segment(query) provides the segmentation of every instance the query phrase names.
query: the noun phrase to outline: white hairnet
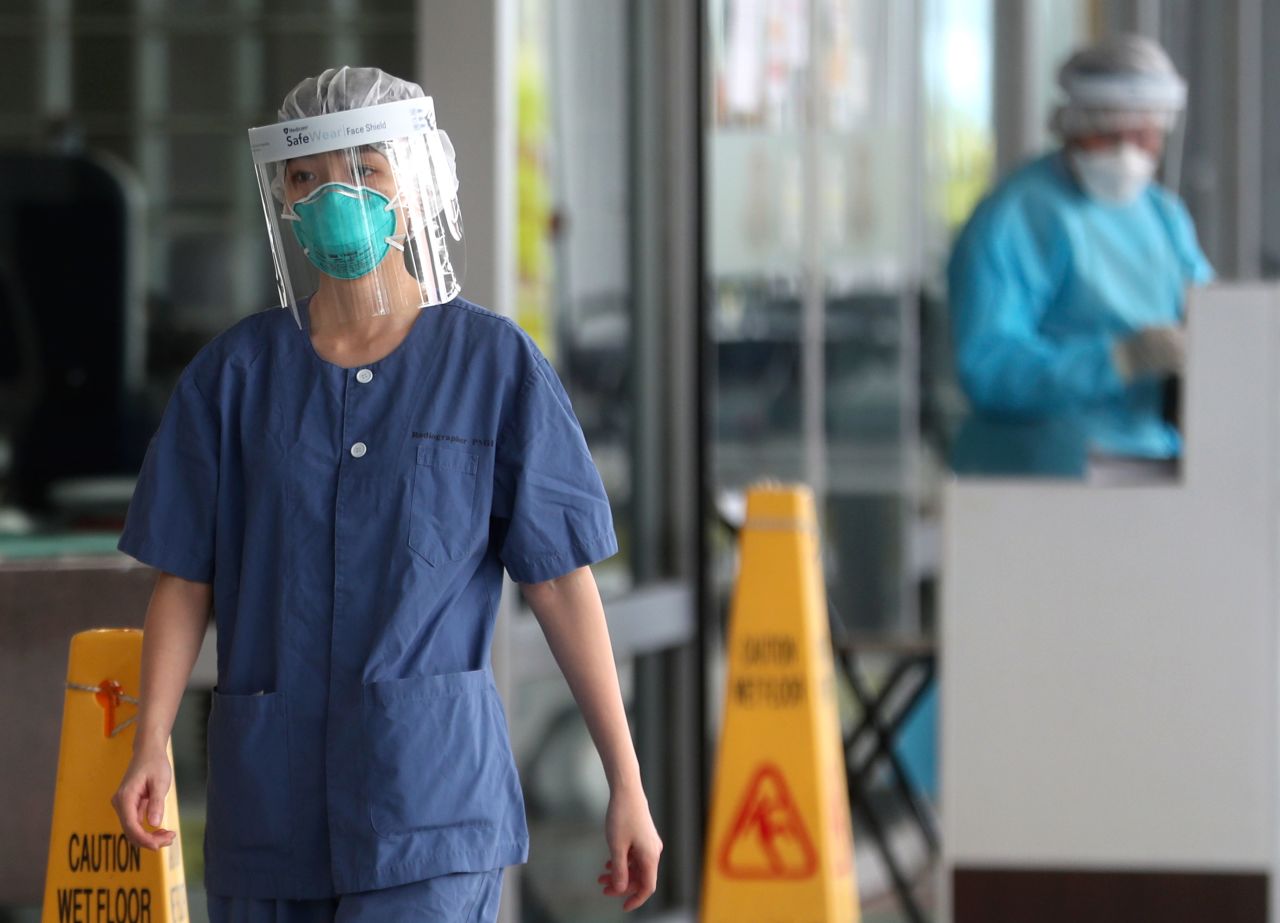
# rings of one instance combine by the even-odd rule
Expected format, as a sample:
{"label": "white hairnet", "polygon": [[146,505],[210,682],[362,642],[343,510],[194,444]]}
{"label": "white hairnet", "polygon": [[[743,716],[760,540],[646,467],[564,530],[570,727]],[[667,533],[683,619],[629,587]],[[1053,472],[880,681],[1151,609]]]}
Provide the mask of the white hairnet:
{"label": "white hairnet", "polygon": [[333,112],[345,111],[412,98],[422,98],[426,95],[418,84],[390,75],[378,68],[344,66],[340,68],[329,68],[316,77],[309,77],[301,81],[286,95],[278,114],[278,122],[312,117]]}
{"label": "white hairnet", "polygon": [[[339,68],[327,68],[320,75],[303,79],[287,93],[279,109],[277,121],[284,122],[426,96],[419,84],[395,76],[375,67],[353,67],[345,65]],[[452,197],[458,189],[455,151],[446,132],[437,130],[441,144],[448,158],[451,176],[442,184],[441,195],[446,200]],[[282,173],[278,171],[271,184],[272,191],[276,198],[283,202]],[[376,144],[385,154],[388,144]]]}
{"label": "white hairnet", "polygon": [[1131,34],[1119,34],[1077,51],[1060,68],[1057,81],[1067,99],[1053,114],[1050,127],[1064,138],[1154,124],[1167,132],[1173,128],[1186,102],[1186,84],[1161,46],[1149,38]]}

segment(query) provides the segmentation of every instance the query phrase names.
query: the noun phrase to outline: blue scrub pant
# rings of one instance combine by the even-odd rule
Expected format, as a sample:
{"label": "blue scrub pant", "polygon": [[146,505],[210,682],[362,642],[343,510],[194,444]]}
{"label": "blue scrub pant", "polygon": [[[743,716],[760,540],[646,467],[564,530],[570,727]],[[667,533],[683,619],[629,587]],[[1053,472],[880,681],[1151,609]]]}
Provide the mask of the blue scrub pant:
{"label": "blue scrub pant", "polygon": [[236,898],[208,894],[209,923],[495,923],[498,915],[503,868],[485,871],[451,873],[389,888],[344,894],[337,897],[313,900],[289,900]]}

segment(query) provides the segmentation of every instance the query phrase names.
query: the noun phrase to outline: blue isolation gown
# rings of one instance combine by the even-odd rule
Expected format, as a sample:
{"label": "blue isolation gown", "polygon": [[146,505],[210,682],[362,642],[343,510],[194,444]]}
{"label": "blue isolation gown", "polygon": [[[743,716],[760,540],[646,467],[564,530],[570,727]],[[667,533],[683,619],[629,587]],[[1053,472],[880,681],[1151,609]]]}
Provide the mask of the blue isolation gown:
{"label": "blue isolation gown", "polygon": [[421,310],[405,339],[387,357],[353,369],[323,360],[287,311],[276,309],[246,317],[206,345],[182,373],[145,457],[118,548],[141,561],[186,579],[212,583],[217,635],[217,680],[209,721],[205,882],[209,893],[232,897],[303,899],[392,887],[452,872],[481,871],[527,861],[528,839],[521,788],[490,663],[490,647],[504,570],[521,583],[541,582],[610,556],[617,548],[609,503],[566,392],[533,341],[512,322],[461,299]]}
{"label": "blue isolation gown", "polygon": [[955,244],[947,271],[957,373],[973,408],[953,447],[953,467],[962,473],[1081,475],[1089,452],[1164,460],[1180,454],[1180,435],[1162,418],[1162,382],[1150,377],[1126,385],[1113,366],[1112,345],[1146,327],[1181,322],[1186,285],[1208,282],[1214,274],[1201,250],[1188,212],[1177,197],[1154,182],[1132,203],[1116,206],[1087,197],[1071,174],[1060,151],[1029,162],[1002,182],[978,207]]}

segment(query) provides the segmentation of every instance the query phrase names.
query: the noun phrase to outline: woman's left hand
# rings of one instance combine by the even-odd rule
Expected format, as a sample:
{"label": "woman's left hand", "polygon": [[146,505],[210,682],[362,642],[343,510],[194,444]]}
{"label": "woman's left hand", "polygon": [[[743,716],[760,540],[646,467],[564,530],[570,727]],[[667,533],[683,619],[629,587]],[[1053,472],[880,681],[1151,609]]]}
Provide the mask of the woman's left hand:
{"label": "woman's left hand", "polygon": [[652,820],[647,801],[642,790],[638,788],[618,790],[611,792],[606,819],[606,837],[612,856],[605,864],[606,872],[598,877],[598,882],[604,886],[603,893],[609,896],[628,896],[623,905],[623,911],[630,911],[642,905],[655,891],[659,858],[663,845]]}

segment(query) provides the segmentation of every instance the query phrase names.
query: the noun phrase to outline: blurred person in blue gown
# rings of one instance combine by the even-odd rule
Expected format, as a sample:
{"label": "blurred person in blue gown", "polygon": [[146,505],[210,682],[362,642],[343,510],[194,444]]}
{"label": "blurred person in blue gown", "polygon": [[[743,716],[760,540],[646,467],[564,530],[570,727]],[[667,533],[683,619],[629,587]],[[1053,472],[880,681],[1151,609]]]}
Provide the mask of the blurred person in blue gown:
{"label": "blurred person in blue gown", "polygon": [[1177,194],[1153,180],[1163,158],[1179,153],[1168,142],[1185,106],[1186,86],[1161,46],[1141,36],[1117,35],[1075,53],[1059,70],[1058,81],[1065,98],[1050,120],[1061,146],[1017,168],[980,203],[955,243],[948,269],[953,342],[959,379],[973,409],[952,446],[952,468],[963,474],[1083,477],[1090,455],[1165,460],[1180,455],[1180,435],[1163,413],[1165,384],[1181,372],[1185,355],[1184,296],[1187,286],[1208,282],[1214,273],[1200,248],[1190,216]]}

